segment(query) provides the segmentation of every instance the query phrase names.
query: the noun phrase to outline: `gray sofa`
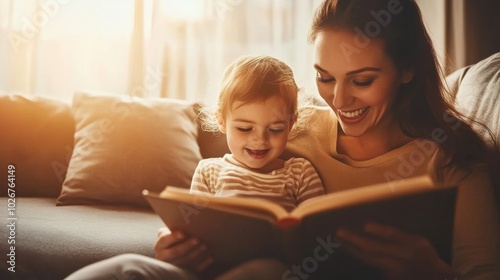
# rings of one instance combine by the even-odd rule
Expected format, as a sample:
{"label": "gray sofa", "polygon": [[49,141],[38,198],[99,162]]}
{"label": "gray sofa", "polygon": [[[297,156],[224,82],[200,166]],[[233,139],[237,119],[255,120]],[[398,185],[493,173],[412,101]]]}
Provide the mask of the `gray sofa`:
{"label": "gray sofa", "polygon": [[[159,191],[168,184],[187,186],[198,160],[205,157],[222,156],[228,149],[224,137],[199,130],[196,120],[198,112],[197,104],[172,100],[153,100],[154,105],[144,104],[143,100],[125,100],[122,104],[133,104],[131,111],[123,122],[115,121],[116,130],[106,136],[113,141],[122,136],[119,127],[128,128],[124,133],[134,134],[133,129],[142,129],[145,137],[134,137],[134,142],[143,141],[141,145],[147,161],[142,163],[132,151],[112,154],[108,157],[129,156],[136,159],[119,167],[116,162],[111,162],[115,167],[106,166],[108,162],[98,161],[90,155],[80,154],[80,158],[93,160],[92,164],[107,171],[100,175],[98,171],[85,169],[75,156],[81,142],[76,141],[78,133],[85,129],[82,125],[82,120],[78,121],[78,110],[99,111],[112,118],[112,113],[91,104],[81,104],[76,108],[67,102],[41,97],[32,98],[20,95],[1,95],[0,100],[0,128],[7,133],[3,133],[0,142],[2,190],[0,200],[2,223],[0,238],[0,279],[62,279],[74,271],[88,264],[123,253],[136,253],[154,257],[153,246],[158,228],[163,226],[161,219],[147,206],[140,193],[142,188]],[[177,122],[165,124],[173,130],[180,130],[176,123],[183,125],[183,132],[155,132],[156,126],[145,129],[146,123],[160,121],[153,110],[169,110],[161,116],[167,121]],[[77,190],[93,184],[98,188],[117,187],[108,184],[109,178],[101,178],[108,173],[120,188],[110,197],[101,192],[100,197],[93,197],[99,190],[88,188],[87,193]],[[84,95],[87,102],[104,103],[111,97],[98,95]],[[139,174],[144,174],[127,187],[126,171],[131,172],[130,166]],[[14,166],[14,191],[8,191],[8,165]],[[92,153],[98,153],[101,146],[107,150],[106,141],[96,141]],[[175,168],[169,167],[172,163],[162,161],[162,157],[172,157],[179,161]],[[166,149],[151,149],[159,140],[165,142]],[[167,166],[149,171],[147,164]],[[183,119],[172,120],[171,114],[185,115]],[[89,175],[86,181],[78,177],[81,173]],[[6,225],[14,221],[15,227],[9,229]],[[137,113],[144,117],[144,121],[137,120]],[[9,263],[12,250],[14,254],[13,262]],[[169,141],[183,142],[177,146]],[[93,123],[98,122],[99,117],[94,116]],[[75,192],[63,192],[64,188]],[[150,173],[163,174],[155,177]],[[164,173],[175,173],[174,177]],[[185,151],[189,146],[193,151]],[[15,272],[8,271],[13,268]]]}
{"label": "gray sofa", "polygon": [[[220,156],[228,151],[224,137],[201,131],[196,121],[199,112],[196,104],[167,100],[118,99],[114,97],[79,94],[71,105],[67,102],[40,97],[30,98],[20,95],[0,95],[0,120],[1,188],[0,209],[2,218],[0,240],[0,279],[62,279],[72,272],[88,264],[122,253],[137,253],[154,257],[153,246],[158,228],[164,224],[147,206],[139,193],[143,187],[157,192],[169,183],[187,187],[197,161],[202,158]],[[448,82],[458,105],[467,115],[488,125],[498,141],[500,137],[500,52],[476,64],[459,70],[448,76]],[[9,165],[16,167],[12,177],[15,187],[9,188]],[[186,115],[181,120],[174,119],[181,114]],[[7,196],[15,194],[15,202]],[[8,271],[14,264],[15,272]],[[11,221],[16,227],[9,228]]]}

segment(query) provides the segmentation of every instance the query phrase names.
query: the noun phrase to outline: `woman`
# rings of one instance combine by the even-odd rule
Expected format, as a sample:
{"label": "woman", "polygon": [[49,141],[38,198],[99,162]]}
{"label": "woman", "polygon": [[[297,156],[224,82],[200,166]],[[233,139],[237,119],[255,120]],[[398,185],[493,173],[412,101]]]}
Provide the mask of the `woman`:
{"label": "woman", "polygon": [[[308,158],[316,168],[328,192],[332,192],[382,182],[425,174],[430,174],[437,182],[459,185],[453,239],[453,253],[451,265],[440,258],[428,240],[385,225],[366,224],[364,236],[342,229],[334,233],[351,255],[374,270],[353,269],[344,271],[343,279],[476,279],[500,279],[500,231],[498,211],[484,161],[485,147],[481,140],[446,101],[441,75],[429,37],[424,27],[418,7],[412,0],[326,0],[318,9],[312,26],[310,39],[314,47],[318,91],[331,110],[313,110],[308,118],[309,126],[297,132],[288,145],[289,153]],[[157,260],[140,262],[150,270],[168,271],[168,263],[195,271],[204,271],[210,264],[210,258],[202,244],[178,232],[171,233],[161,228],[155,248]],[[227,278],[236,279],[256,267],[263,271],[263,265],[274,268],[275,273],[256,277],[273,279],[288,266],[263,260],[249,263],[246,270],[227,274]],[[339,275],[326,267],[317,272],[318,279],[328,279],[329,275]],[[114,262],[133,263],[133,257],[127,257]]]}
{"label": "woman", "polygon": [[[382,271],[386,279],[453,279],[457,276],[461,279],[500,279],[500,229],[493,191],[484,166],[485,146],[481,140],[446,101],[439,69],[429,36],[425,30],[417,5],[412,1],[384,1],[341,0],[323,2],[313,22],[310,38],[314,46],[318,91],[331,108],[331,112],[316,113],[313,117],[316,124],[306,135],[299,135],[289,146],[291,151],[311,160],[320,173],[327,192],[331,192],[401,178],[429,174],[438,182],[459,185],[453,240],[452,266],[442,261],[427,240],[383,225],[369,224],[364,230],[376,238],[361,236],[345,230],[337,231],[337,237],[349,247],[350,253],[365,263]],[[317,142],[311,146],[311,138]]]}

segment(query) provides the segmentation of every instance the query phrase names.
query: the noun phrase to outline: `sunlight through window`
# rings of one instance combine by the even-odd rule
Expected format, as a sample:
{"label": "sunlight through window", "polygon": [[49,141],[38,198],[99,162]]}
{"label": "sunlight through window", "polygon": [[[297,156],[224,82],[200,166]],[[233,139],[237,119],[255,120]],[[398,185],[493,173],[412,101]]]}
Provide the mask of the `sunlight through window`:
{"label": "sunlight through window", "polygon": [[199,0],[185,0],[181,1],[169,0],[164,0],[159,3],[161,6],[161,11],[169,20],[192,21],[201,19],[204,17],[206,8],[207,1]]}

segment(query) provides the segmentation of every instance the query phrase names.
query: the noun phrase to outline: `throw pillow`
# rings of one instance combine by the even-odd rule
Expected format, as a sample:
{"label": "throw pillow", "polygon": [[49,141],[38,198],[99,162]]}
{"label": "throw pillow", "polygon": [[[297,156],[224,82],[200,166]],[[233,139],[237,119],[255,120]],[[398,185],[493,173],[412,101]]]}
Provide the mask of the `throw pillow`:
{"label": "throw pillow", "polygon": [[[469,67],[462,80],[459,86],[456,95],[456,105],[463,113],[471,118],[484,124],[490,129],[497,144],[500,140],[500,109],[500,51]],[[479,129],[478,133],[481,133],[486,140],[492,139],[486,131]],[[487,142],[494,147],[492,141]],[[500,152],[500,145],[496,147]]]}
{"label": "throw pillow", "polygon": [[191,102],[169,99],[144,99],[111,95],[99,95],[84,93],[75,93],[73,100],[73,112],[76,124],[75,145],[61,193],[57,200],[57,205],[88,204],[129,204],[147,206],[147,202],[142,198],[142,190],[147,189],[154,192],[159,192],[167,185],[188,187],[197,164],[201,157],[197,141],[197,130],[195,104]]}

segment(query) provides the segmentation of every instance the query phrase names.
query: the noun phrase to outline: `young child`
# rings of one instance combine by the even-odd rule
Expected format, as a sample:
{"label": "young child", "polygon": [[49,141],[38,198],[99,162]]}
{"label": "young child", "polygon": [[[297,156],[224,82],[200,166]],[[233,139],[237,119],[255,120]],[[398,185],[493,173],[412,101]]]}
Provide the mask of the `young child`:
{"label": "young child", "polygon": [[243,196],[262,198],[276,202],[288,210],[292,210],[300,203],[312,197],[324,194],[322,183],[312,164],[304,158],[292,158],[285,161],[279,158],[285,148],[289,134],[297,118],[297,99],[298,88],[295,83],[292,71],[285,63],[268,56],[245,56],[236,60],[227,68],[224,76],[216,110],[213,120],[205,119],[208,126],[225,134],[231,154],[227,154],[221,158],[211,158],[200,161],[193,177],[191,188],[192,193],[208,193],[215,196]]}
{"label": "young child", "polygon": [[[279,158],[286,146],[288,136],[297,118],[298,89],[294,81],[291,69],[281,61],[267,56],[256,57],[243,57],[235,61],[226,69],[216,111],[212,118],[205,119],[208,126],[225,134],[231,154],[227,154],[221,158],[207,159],[200,161],[193,178],[191,192],[199,192],[216,196],[247,196],[263,198],[277,202],[289,210],[305,200],[325,193],[322,183],[312,164],[304,158],[292,158],[286,161]],[[93,264],[72,274],[68,279],[110,279],[110,275],[127,275],[144,279],[210,279],[214,276],[217,280],[238,279],[281,279],[284,272],[288,269],[287,264],[271,259],[257,259],[249,261],[232,268],[213,266],[207,248],[197,239],[176,231],[172,232],[166,228],[160,228],[155,246],[156,259],[148,258],[138,255],[123,255]]]}

